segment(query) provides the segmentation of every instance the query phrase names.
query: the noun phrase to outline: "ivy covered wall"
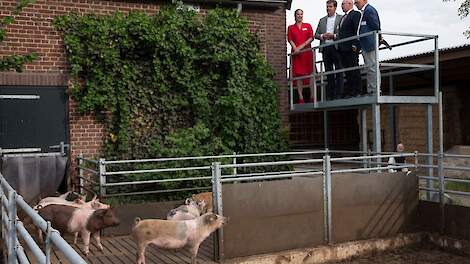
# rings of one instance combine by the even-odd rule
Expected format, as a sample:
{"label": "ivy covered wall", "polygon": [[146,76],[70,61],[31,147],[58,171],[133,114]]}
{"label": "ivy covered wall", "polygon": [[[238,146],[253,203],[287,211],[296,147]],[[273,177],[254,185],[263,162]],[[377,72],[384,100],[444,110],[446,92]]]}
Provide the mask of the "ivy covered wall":
{"label": "ivy covered wall", "polygon": [[277,104],[278,88],[273,80],[273,72],[260,51],[258,38],[248,30],[248,22],[233,10],[221,9],[209,10],[205,16],[199,16],[192,12],[176,6],[162,8],[154,17],[144,13],[132,12],[126,15],[119,13],[106,16],[87,15],[83,16],[69,15],[58,17],[54,22],[56,28],[62,32],[73,81],[72,94],[82,112],[94,111],[100,113],[109,130],[105,145],[105,156],[109,159],[123,159],[148,157],[201,155],[237,152],[250,153],[284,151],[287,147],[286,134],[280,128],[280,118]]}

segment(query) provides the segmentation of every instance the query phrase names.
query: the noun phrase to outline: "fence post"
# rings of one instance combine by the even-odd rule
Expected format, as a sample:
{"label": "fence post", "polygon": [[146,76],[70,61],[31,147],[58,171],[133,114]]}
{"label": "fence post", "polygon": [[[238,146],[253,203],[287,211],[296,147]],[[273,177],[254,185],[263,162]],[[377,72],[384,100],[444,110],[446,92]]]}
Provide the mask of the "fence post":
{"label": "fence post", "polygon": [[49,264],[51,260],[51,240],[51,225],[50,221],[47,221],[47,225],[45,243],[45,251],[46,263]]}
{"label": "fence post", "polygon": [[441,234],[445,234],[445,220],[446,222],[445,215],[445,184],[444,173],[443,162],[444,154],[441,152],[439,152],[438,159],[438,167],[439,187],[440,206],[441,216]]}
{"label": "fence post", "polygon": [[[212,166],[212,193],[214,205],[215,213],[223,216],[222,188],[221,177],[221,173],[220,162],[213,162],[211,168]],[[216,240],[214,244],[214,254],[216,259],[220,261],[224,260],[224,247],[223,228],[219,228],[215,237]]]}
{"label": "fence post", "polygon": [[99,161],[99,170],[100,192],[100,198],[104,198],[106,195],[106,174],[105,176],[106,170],[105,160],[104,158],[100,158]]}
{"label": "fence post", "polygon": [[326,154],[323,158],[323,184],[324,188],[323,192],[324,208],[324,227],[325,241],[329,244],[333,244],[332,237],[332,214],[331,216],[332,211],[331,190],[331,166],[330,155]]}
{"label": "fence post", "polygon": [[[235,165],[237,164],[237,159],[236,154],[238,153],[234,152],[233,151],[234,158],[233,156],[232,164]],[[238,168],[234,167],[232,173],[233,175],[237,175],[237,169]]]}
{"label": "fence post", "polygon": [[16,221],[17,216],[16,199],[17,195],[15,191],[13,191],[9,193],[9,226],[9,236],[8,240],[9,240],[10,249],[8,263],[17,263],[17,252],[16,250],[17,244]]}
{"label": "fence post", "polygon": [[[80,153],[77,158],[77,162],[78,166],[77,165],[78,175],[78,185],[79,183],[78,189],[78,193],[83,194],[83,188],[82,188],[84,185],[83,176],[84,178],[83,172],[83,168],[82,170],[83,164],[83,155],[84,154]],[[75,190],[77,190],[76,187]]]}
{"label": "fence post", "polygon": [[418,170],[419,166],[418,151],[414,151],[414,156],[415,160],[414,164],[415,162],[414,166],[415,164],[415,170]]}

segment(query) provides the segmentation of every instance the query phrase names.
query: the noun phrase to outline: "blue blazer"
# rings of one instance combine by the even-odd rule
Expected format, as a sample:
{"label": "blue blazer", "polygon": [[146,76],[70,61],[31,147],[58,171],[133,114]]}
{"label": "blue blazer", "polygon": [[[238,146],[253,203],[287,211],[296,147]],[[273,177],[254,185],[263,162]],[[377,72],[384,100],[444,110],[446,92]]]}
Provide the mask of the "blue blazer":
{"label": "blue blazer", "polygon": [[[368,4],[365,9],[363,15],[362,20],[359,26],[359,34],[361,34],[372,31],[380,30],[380,21],[378,13],[374,7]],[[360,38],[361,47],[363,51],[369,52],[375,49],[375,39],[374,35],[368,35],[370,36]]]}

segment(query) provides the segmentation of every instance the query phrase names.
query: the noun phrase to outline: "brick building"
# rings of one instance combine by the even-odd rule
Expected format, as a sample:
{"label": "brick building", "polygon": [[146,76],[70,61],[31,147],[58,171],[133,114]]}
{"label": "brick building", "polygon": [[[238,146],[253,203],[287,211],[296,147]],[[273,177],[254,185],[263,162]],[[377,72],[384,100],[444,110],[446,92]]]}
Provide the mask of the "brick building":
{"label": "brick building", "polygon": [[[7,27],[7,37],[0,45],[0,54],[4,55],[37,52],[39,57],[36,61],[26,66],[23,73],[9,72],[0,72],[0,93],[9,94],[40,94],[40,99],[33,102],[24,100],[11,103],[8,107],[2,106],[3,110],[1,118],[18,120],[18,109],[30,109],[30,112],[21,113],[21,117],[32,121],[17,125],[15,129],[4,127],[5,132],[0,140],[0,146],[11,148],[35,147],[40,146],[44,149],[63,140],[70,143],[71,156],[75,157],[79,153],[89,156],[99,156],[106,130],[93,113],[84,116],[76,112],[76,103],[67,95],[68,85],[68,66],[63,42],[60,35],[52,26],[53,18],[72,12],[79,14],[108,14],[118,11],[126,13],[132,10],[140,10],[152,15],[159,10],[160,6],[170,4],[172,1],[142,1],[70,0],[38,0],[28,6],[15,18],[16,22]],[[286,11],[292,1],[184,1],[198,8],[201,12],[216,5],[212,2],[220,3],[227,8],[240,8],[240,6],[232,3],[241,2],[241,15],[250,21],[252,32],[258,32],[263,53],[276,72],[275,80],[280,87],[287,87],[286,74],[286,43],[285,39],[286,21]],[[288,98],[286,89],[280,89],[279,102],[283,123],[287,126],[288,114]],[[0,0],[0,17],[10,15],[17,4],[17,0]],[[63,113],[61,120],[49,121],[59,112]],[[57,103],[51,107],[51,95]],[[45,107],[49,110],[44,112]]]}
{"label": "brick building", "polygon": [[[466,116],[470,111],[470,106],[467,102],[470,98],[470,92],[467,87],[470,82],[470,44],[455,47],[439,49],[440,87],[443,94],[444,152],[456,145],[470,145],[470,119]],[[407,151],[413,151],[426,152],[426,109],[424,105],[401,105],[394,109],[389,106],[384,106],[381,116],[383,133],[382,150],[387,151],[393,151],[396,142],[404,142]],[[404,75],[395,80],[396,95],[404,95],[431,94],[433,89],[432,72],[429,71]],[[389,60],[384,62],[414,64],[433,64],[434,52],[425,52]],[[439,150],[438,107],[436,103],[433,107],[433,147],[435,153]],[[388,79],[382,78],[382,87],[386,92],[388,89]],[[368,127],[372,126],[368,115],[369,122]],[[391,115],[392,111],[396,112]]]}

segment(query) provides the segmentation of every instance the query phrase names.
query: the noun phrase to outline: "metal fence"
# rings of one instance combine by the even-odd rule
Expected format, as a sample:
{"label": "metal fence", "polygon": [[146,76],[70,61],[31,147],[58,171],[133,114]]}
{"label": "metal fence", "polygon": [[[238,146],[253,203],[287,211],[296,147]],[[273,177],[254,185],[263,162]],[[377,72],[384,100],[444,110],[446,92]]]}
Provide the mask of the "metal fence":
{"label": "metal fence", "polygon": [[[381,152],[381,153],[354,151],[326,150],[276,153],[246,154],[238,154],[214,156],[189,157],[109,161],[104,159],[94,160],[87,159],[82,156],[78,157],[78,167],[82,190],[94,190],[102,197],[124,196],[186,191],[198,191],[202,189],[211,189],[213,194],[214,208],[216,213],[223,214],[222,184],[226,183],[243,182],[318,176],[323,177],[324,229],[326,243],[332,243],[331,204],[331,178],[333,174],[349,173],[387,172],[406,169],[415,171],[418,179],[426,182],[419,184],[420,198],[430,200],[431,194],[438,194],[439,199],[433,199],[439,202],[444,209],[446,195],[461,195],[470,196],[470,191],[454,191],[446,188],[446,182],[466,183],[470,184],[468,179],[446,176],[444,172],[452,170],[470,171],[470,167],[462,166],[444,166],[444,159],[470,159],[470,155],[460,155],[442,154]],[[188,182],[202,180],[207,181],[207,187],[161,189],[115,193],[111,188],[122,187],[133,187],[146,184],[153,184],[173,182]],[[108,170],[114,165],[120,164],[155,164],[145,169],[121,170]],[[223,229],[218,232],[218,256],[223,260]],[[161,179],[157,179],[159,174],[171,172],[183,173],[177,177]],[[145,173],[154,175],[153,179],[139,180],[133,180],[133,176]],[[169,162],[173,165],[179,161],[188,162],[188,166],[162,167],[162,163]],[[390,158],[408,158],[407,162],[398,164],[389,162]],[[244,162],[243,158],[262,158],[268,161]],[[183,176],[195,171],[204,172],[197,176]],[[435,169],[438,176],[434,177],[428,174]],[[121,176],[120,181],[110,180],[115,176]],[[433,162],[429,162],[429,156],[433,157]],[[190,166],[193,162],[201,166]],[[92,165],[92,168],[85,166],[84,164]],[[430,187],[429,181],[434,182]],[[443,210],[441,217],[445,217]]]}
{"label": "metal fence", "polygon": [[[17,194],[14,190],[0,173],[0,192],[2,212],[2,239],[4,243],[3,249],[4,263],[51,263],[51,250],[53,246],[62,252],[68,263],[76,264],[86,263],[81,257],[60,235],[58,231],[51,227],[50,222],[47,222],[25,202],[22,196]],[[27,217],[31,218],[33,224],[46,234],[45,239],[45,252],[43,252],[38,244],[34,240],[17,215],[18,208],[22,210]],[[35,260],[31,262],[25,252],[24,244],[31,253],[29,256],[33,256]]]}

